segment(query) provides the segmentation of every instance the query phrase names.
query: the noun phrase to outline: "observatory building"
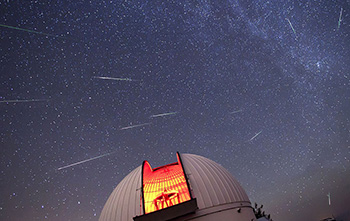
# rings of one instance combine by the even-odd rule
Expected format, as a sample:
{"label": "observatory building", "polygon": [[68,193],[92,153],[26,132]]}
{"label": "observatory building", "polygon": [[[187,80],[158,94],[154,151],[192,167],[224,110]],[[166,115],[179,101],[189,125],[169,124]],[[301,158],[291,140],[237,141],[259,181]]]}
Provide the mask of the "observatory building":
{"label": "observatory building", "polygon": [[103,209],[99,221],[157,221],[165,220],[182,221],[186,220],[205,221],[219,221],[223,220],[228,221],[251,221],[256,219],[248,197],[244,190],[231,174],[224,168],[213,161],[198,155],[177,153],[177,162],[154,168],[146,161],[140,166],[135,169],[120,182],[109,197]]}

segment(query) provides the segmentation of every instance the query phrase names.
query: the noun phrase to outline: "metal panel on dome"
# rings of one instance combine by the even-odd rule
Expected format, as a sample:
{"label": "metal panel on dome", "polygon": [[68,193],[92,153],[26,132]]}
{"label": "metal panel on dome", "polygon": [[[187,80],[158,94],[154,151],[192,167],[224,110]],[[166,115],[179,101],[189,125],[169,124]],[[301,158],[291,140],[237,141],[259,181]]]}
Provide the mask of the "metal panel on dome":
{"label": "metal panel on dome", "polygon": [[102,221],[120,221],[118,220],[127,221],[131,221],[133,217],[137,216],[142,214],[141,207],[140,196],[141,198],[141,166],[139,166],[123,179],[114,190],[108,199],[101,213],[99,220]]}
{"label": "metal panel on dome", "polygon": [[220,165],[213,161],[201,156],[190,154],[181,154],[182,163],[187,175],[190,185],[192,191],[193,197],[197,199],[199,209],[206,208],[218,205],[235,202],[248,202],[250,203],[249,199],[244,190],[241,186],[227,170]]}

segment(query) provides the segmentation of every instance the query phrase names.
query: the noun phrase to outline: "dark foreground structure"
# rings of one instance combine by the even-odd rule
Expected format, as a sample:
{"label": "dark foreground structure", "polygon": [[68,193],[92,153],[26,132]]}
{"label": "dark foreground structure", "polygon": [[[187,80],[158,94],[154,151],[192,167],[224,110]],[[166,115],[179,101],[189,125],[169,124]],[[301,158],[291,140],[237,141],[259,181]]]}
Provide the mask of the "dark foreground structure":
{"label": "dark foreground structure", "polygon": [[146,161],[140,166],[135,169],[121,181],[111,194],[103,209],[99,221],[148,221],[166,220],[181,221],[186,220],[207,221],[212,220],[217,221],[221,220],[242,221],[251,221],[256,219],[248,197],[244,190],[231,174],[223,167],[213,161],[198,155],[177,153],[177,162],[154,168]]}

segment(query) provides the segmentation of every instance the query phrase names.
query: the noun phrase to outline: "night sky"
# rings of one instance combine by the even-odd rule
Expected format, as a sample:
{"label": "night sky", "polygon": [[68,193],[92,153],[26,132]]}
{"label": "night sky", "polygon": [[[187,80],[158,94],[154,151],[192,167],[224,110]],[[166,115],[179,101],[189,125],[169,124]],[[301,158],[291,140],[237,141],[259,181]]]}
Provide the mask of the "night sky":
{"label": "night sky", "polygon": [[[253,203],[264,204],[264,209],[275,220],[318,220],[333,216],[350,221],[350,0],[281,1],[245,0],[211,1],[79,1],[28,1],[1,0],[0,5],[0,220],[97,220],[108,197],[120,181],[132,170],[147,159],[153,167],[176,162],[176,151],[201,155],[216,161],[228,169],[242,185]],[[176,112],[165,116],[151,117],[151,115]],[[331,206],[328,205],[327,193],[331,193]],[[81,164],[63,167],[89,159]]]}

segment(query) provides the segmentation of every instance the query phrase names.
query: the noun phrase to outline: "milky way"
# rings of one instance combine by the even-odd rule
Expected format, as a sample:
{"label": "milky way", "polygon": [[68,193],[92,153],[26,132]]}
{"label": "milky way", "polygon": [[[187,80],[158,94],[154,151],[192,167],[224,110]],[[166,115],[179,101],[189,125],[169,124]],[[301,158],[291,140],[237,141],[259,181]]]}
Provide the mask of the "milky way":
{"label": "milky way", "polygon": [[[108,197],[119,182],[132,170],[147,159],[153,167],[176,162],[176,152],[198,154],[216,161],[229,170],[242,185],[253,203],[263,204],[265,210],[275,220],[319,220],[333,215],[349,220],[350,183],[350,2],[345,0],[295,1],[267,1],[237,0],[219,1],[77,1],[28,1],[0,1],[0,114],[1,118],[0,135],[1,158],[0,165],[0,220],[97,220]],[[57,171],[60,167],[80,161],[84,163]],[[152,117],[164,113],[177,113],[170,116]],[[83,161],[97,156],[105,156],[99,160]],[[331,206],[327,195],[331,195]]]}

